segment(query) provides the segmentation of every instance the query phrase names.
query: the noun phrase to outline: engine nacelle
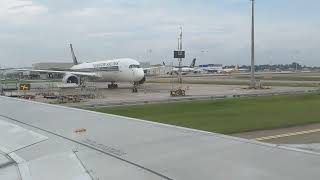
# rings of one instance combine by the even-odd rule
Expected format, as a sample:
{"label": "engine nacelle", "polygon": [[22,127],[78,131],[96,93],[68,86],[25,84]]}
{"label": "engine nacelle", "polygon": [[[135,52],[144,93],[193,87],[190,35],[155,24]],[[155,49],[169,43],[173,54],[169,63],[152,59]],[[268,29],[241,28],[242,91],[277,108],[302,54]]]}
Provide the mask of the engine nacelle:
{"label": "engine nacelle", "polygon": [[65,83],[74,83],[80,85],[81,81],[80,77],[77,76],[72,74],[67,74],[63,77],[62,82]]}

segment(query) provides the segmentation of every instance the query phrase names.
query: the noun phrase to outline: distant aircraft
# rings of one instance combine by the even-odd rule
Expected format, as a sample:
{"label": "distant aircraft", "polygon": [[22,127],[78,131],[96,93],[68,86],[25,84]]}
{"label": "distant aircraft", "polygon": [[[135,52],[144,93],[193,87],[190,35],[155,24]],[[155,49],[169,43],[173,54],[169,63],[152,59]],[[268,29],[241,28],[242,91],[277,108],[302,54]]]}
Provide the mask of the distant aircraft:
{"label": "distant aircraft", "polygon": [[161,68],[166,67],[166,64],[163,60],[162,65],[158,64],[160,65],[155,65],[151,67],[145,68],[144,69],[144,73],[147,74],[148,72],[149,71],[154,69],[158,69]]}
{"label": "distant aircraft", "polygon": [[222,71],[223,69],[223,65],[221,64],[201,64],[203,65],[199,65],[199,68],[198,66],[197,71],[209,73],[218,73]]}
{"label": "distant aircraft", "polygon": [[216,73],[222,73],[222,74],[238,72],[246,72],[249,70],[247,69],[240,69],[238,65],[237,65],[233,68],[227,68],[222,66],[224,65],[220,64],[202,64],[204,65],[199,65],[199,67],[195,70],[201,71],[199,72]]}
{"label": "distant aircraft", "polygon": [[76,57],[71,43],[70,46],[71,52],[74,65],[68,70],[38,70],[20,69],[20,71],[42,72],[47,73],[58,73],[65,74],[62,81],[65,83],[74,83],[80,85],[82,81],[81,77],[88,77],[95,78],[101,81],[112,83],[108,84],[108,88],[114,89],[119,87],[115,82],[132,82],[134,86],[133,91],[137,90],[136,86],[144,83],[146,79],[143,68],[140,67],[140,63],[136,60],[128,58],[109,60],[93,62],[89,63],[85,62],[83,63],[79,63]]}
{"label": "distant aircraft", "polygon": [[239,71],[238,70],[236,67],[234,68],[224,68],[220,71],[217,72],[219,73],[231,73]]}
{"label": "distant aircraft", "polygon": [[[190,66],[185,66],[181,67],[181,71],[182,75],[188,74],[190,73],[194,73],[195,71],[196,58],[194,58],[191,63]],[[179,72],[180,68],[178,67],[174,67],[171,72],[171,74],[179,74]]]}
{"label": "distant aircraft", "polygon": [[241,69],[240,70],[239,65],[237,65],[233,68],[224,68],[221,70],[217,72],[220,73],[231,73],[242,72],[246,72],[250,70],[246,69]]}

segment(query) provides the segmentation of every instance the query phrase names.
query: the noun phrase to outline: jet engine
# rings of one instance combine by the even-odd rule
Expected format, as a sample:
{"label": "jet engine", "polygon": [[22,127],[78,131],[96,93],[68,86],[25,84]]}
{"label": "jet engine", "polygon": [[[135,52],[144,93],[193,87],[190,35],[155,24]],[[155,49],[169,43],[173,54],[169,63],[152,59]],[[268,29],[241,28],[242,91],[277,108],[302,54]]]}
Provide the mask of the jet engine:
{"label": "jet engine", "polygon": [[66,74],[63,78],[62,82],[65,83],[74,83],[79,85],[81,81],[80,79],[81,78],[73,74]]}

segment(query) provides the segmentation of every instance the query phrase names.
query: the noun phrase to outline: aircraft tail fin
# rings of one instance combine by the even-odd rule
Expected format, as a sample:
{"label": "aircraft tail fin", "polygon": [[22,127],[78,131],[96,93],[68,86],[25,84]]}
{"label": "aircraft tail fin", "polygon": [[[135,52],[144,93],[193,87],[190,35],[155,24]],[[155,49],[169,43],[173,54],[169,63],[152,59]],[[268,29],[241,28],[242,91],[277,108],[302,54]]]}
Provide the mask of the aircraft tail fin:
{"label": "aircraft tail fin", "polygon": [[192,61],[191,65],[190,63],[190,68],[194,68],[195,67],[196,59],[195,57]]}
{"label": "aircraft tail fin", "polygon": [[78,62],[74,52],[72,44],[70,44],[70,47],[73,61],[74,65],[78,65]]}
{"label": "aircraft tail fin", "polygon": [[235,68],[236,71],[239,71],[239,65],[236,65]]}

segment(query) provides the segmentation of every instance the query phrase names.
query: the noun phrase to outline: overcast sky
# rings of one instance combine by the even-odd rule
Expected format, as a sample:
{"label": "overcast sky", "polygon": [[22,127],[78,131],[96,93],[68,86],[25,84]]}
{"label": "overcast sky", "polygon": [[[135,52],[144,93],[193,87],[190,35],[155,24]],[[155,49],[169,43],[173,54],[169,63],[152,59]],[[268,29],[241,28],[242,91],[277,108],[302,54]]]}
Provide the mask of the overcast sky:
{"label": "overcast sky", "polygon": [[[79,61],[91,61],[125,57],[129,57],[144,61],[149,61],[153,63],[170,62],[173,55],[172,51],[177,45],[179,26],[183,26],[184,32],[184,48],[187,52],[186,65],[195,57],[198,59],[198,64],[209,63],[236,64],[250,64],[250,0],[244,0],[94,0],[0,0],[0,66],[4,67],[15,66],[27,66],[39,62],[72,62],[68,44],[72,41]],[[319,34],[320,26],[319,13],[320,0],[256,0],[256,40],[257,64],[265,64],[288,63],[295,61],[308,65],[320,65],[320,38]]]}

